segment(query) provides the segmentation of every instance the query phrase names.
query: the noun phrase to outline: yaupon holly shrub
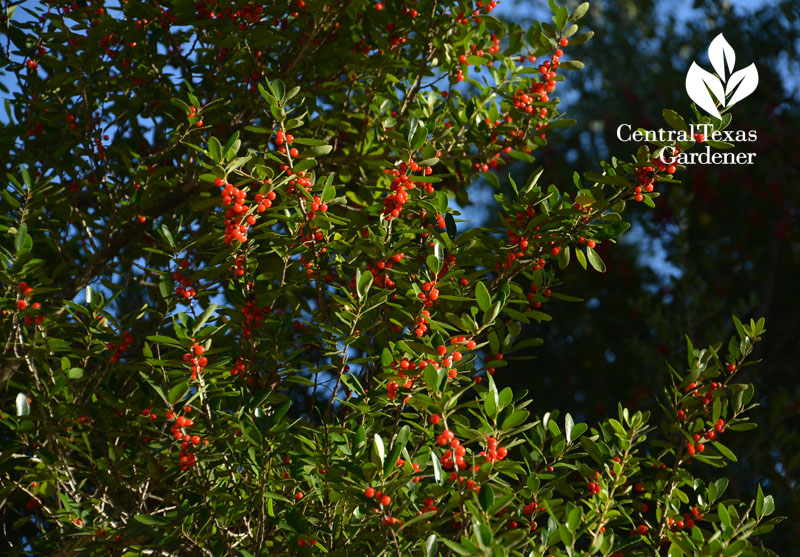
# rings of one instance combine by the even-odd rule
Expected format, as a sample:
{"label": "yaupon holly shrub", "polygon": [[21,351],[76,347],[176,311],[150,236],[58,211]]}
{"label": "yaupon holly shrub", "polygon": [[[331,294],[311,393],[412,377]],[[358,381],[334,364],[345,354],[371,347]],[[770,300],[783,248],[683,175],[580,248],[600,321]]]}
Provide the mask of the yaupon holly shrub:
{"label": "yaupon holly shrub", "polygon": [[[526,30],[489,15],[497,3],[425,0],[398,3],[298,1],[288,3],[219,5],[213,2],[46,3],[42,9],[8,9],[3,24],[9,104],[0,135],[9,184],[2,192],[2,444],[0,502],[7,553],[314,555],[766,555],[758,536],[773,529],[774,501],[759,490],[746,502],[725,497],[726,478],[706,483],[693,474],[699,466],[721,467],[735,458],[724,438],[755,427],[747,418],[755,390],[735,379],[764,331],[764,321],[734,322],[738,334],[726,344],[696,350],[689,341],[687,370],[671,370],[660,417],[620,407],[615,416],[591,427],[546,406],[547,392],[529,394],[497,386],[510,356],[541,341],[520,336],[522,324],[548,321],[547,304],[571,302],[558,275],[568,265],[606,269],[595,247],[613,242],[628,226],[622,216],[627,202],[654,204],[681,168],[658,162],[660,151],[676,142],[643,145],[634,160],[602,162],[602,172],[546,177],[565,184],[544,186],[541,167],[523,184],[506,183],[503,168],[557,139],[559,129],[576,123],[559,113],[557,91],[566,71],[583,67],[568,54],[592,35],[577,33],[585,2],[572,11],[551,1],[552,20]],[[481,177],[497,190],[503,228],[468,228],[456,218],[469,202],[469,185]],[[663,114],[671,128],[686,129],[685,118],[668,109]],[[732,119],[712,120],[695,113],[692,121],[724,129]],[[684,137],[677,146],[690,150],[700,138]],[[545,374],[548,362],[532,361]]]}

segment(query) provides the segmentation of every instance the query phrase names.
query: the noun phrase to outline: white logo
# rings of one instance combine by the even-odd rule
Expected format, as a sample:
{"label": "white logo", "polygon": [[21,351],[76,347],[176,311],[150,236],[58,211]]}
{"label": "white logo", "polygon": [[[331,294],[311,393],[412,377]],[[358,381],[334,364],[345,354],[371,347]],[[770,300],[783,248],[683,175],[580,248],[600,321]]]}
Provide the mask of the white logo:
{"label": "white logo", "polygon": [[[697,105],[714,117],[722,118],[717,105],[723,108],[729,107],[753,93],[758,84],[758,73],[754,63],[734,73],[735,59],[735,52],[721,33],[710,44],[708,52],[710,61],[717,75],[708,72],[693,62],[687,74],[685,84],[688,95]],[[727,62],[727,80],[725,68]]]}

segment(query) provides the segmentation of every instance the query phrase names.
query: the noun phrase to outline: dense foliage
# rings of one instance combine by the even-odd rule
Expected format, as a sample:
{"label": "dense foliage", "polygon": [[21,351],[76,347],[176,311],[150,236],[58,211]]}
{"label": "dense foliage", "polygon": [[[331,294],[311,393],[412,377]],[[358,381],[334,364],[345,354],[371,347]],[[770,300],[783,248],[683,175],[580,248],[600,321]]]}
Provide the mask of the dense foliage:
{"label": "dense foliage", "polygon": [[[658,190],[685,170],[657,160],[667,142],[643,145],[632,158],[603,161],[600,172],[544,174],[541,168],[495,197],[502,217],[492,226],[459,230],[459,209],[470,204],[468,185],[481,177],[496,189],[512,160],[527,162],[575,121],[561,115],[556,95],[567,71],[584,67],[568,54],[592,36],[577,29],[588,3],[569,10],[551,2],[552,20],[524,28],[491,16],[495,3],[424,0],[400,3],[297,1],[288,5],[237,4],[223,9],[210,2],[71,4],[57,2],[23,17],[21,7],[4,21],[7,69],[16,77],[0,139],[7,155],[8,187],[2,191],[2,406],[1,511],[8,552],[125,553],[402,555],[769,554],[758,537],[774,528],[774,500],[757,488],[742,501],[725,496],[727,478],[700,479],[697,470],[736,459],[722,441],[752,428],[753,386],[736,380],[764,330],[764,320],[734,321],[735,334],[727,343],[696,349],[688,342],[686,369],[669,370],[657,415],[623,408],[591,427],[545,405],[495,383],[514,353],[542,344],[521,334],[524,324],[549,322],[548,307],[577,301],[563,291],[562,276],[572,268],[604,272],[601,255],[630,225],[622,218],[629,205],[663,203]],[[688,121],[726,129],[732,117],[714,120],[695,112]],[[666,123],[683,130],[685,117],[665,109]]]}

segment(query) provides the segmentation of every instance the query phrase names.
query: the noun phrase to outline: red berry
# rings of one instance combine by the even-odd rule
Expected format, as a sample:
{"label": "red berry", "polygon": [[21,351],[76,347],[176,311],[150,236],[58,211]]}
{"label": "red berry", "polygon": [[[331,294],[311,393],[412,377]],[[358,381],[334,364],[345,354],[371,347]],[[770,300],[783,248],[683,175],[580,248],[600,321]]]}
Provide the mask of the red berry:
{"label": "red berry", "polygon": [[374,488],[370,487],[369,487],[367,488],[366,488],[364,493],[367,498],[372,498],[374,497],[376,492]]}

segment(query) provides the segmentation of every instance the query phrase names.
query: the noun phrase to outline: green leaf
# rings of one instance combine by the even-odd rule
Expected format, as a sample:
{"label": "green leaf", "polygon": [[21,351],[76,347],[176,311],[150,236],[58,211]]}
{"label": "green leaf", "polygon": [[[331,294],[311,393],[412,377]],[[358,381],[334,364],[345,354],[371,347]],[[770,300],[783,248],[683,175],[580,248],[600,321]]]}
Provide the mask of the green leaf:
{"label": "green leaf", "polygon": [[492,506],[494,502],[494,493],[490,485],[484,485],[478,495],[478,499],[481,506],[487,512]]}
{"label": "green leaf", "polygon": [[215,137],[211,137],[208,142],[208,146],[209,156],[215,164],[219,164],[222,160],[222,147],[220,141]]}
{"label": "green leaf", "polygon": [[274,96],[278,101],[282,101],[285,97],[286,90],[285,89],[285,85],[280,79],[276,79],[270,82],[268,80],[267,84]]}
{"label": "green leaf", "polygon": [[731,450],[721,443],[717,441],[713,441],[712,444],[723,456],[734,462],[738,461],[735,455]]}
{"label": "green leaf", "polygon": [[582,69],[586,66],[582,61],[576,60],[568,60],[560,63],[559,68],[567,70],[578,70]]}
{"label": "green leaf", "polygon": [[513,345],[513,350],[516,351],[526,348],[532,347],[536,347],[540,346],[544,344],[544,339],[540,338],[527,338]]}
{"label": "green leaf", "polygon": [[428,255],[426,259],[426,264],[436,276],[441,271],[441,261],[434,255]]}
{"label": "green leaf", "polygon": [[311,138],[301,138],[295,137],[293,140],[293,144],[303,145],[310,146],[324,146],[329,144],[325,141]]}
{"label": "green leaf", "polygon": [[530,414],[527,410],[516,410],[505,418],[502,422],[501,427],[502,430],[506,431],[518,426],[523,423],[527,420]]}
{"label": "green leaf", "polygon": [[731,519],[729,514],[724,504],[720,502],[717,507],[718,515],[720,519],[721,524],[725,527],[730,528],[731,526]]}
{"label": "green leaf", "polygon": [[499,395],[495,384],[491,376],[492,375],[487,375],[489,382],[489,388],[484,397],[484,410],[489,418],[495,421],[498,411]]}
{"label": "green leaf", "polygon": [[560,6],[556,4],[554,0],[550,0],[549,4],[554,14],[553,20],[559,30],[564,29],[568,16],[568,11],[566,6]]}
{"label": "green leaf", "polygon": [[455,220],[452,214],[449,213],[445,215],[446,230],[451,240],[455,239],[457,235],[457,229]]}
{"label": "green leaf", "polygon": [[17,394],[15,401],[16,411],[16,416],[26,416],[30,414],[30,407],[28,402],[28,398],[27,394],[21,392]]}
{"label": "green leaf", "polygon": [[483,176],[489,183],[493,188],[498,189],[500,186],[499,180],[496,174],[490,170],[484,173],[483,172]]}
{"label": "green leaf", "polygon": [[576,249],[575,252],[576,258],[583,269],[586,270],[587,268],[587,262],[586,257],[581,249]]}
{"label": "green leaf", "polygon": [[304,150],[301,154],[301,156],[307,158],[327,155],[331,152],[333,147],[330,145],[322,145],[320,146],[313,146],[308,149]]}
{"label": "green leaf", "polygon": [[566,413],[565,418],[565,431],[566,439],[568,443],[572,440],[571,434],[574,426],[574,422],[572,417],[570,413]]}
{"label": "green leaf", "polygon": [[136,521],[142,524],[149,526],[160,526],[164,525],[169,524],[169,521],[165,518],[153,515],[137,514],[132,518]]}
{"label": "green leaf", "polygon": [[499,314],[501,307],[501,302],[495,302],[484,315],[483,320],[483,326],[487,327],[491,325]]}
{"label": "green leaf", "polygon": [[181,382],[171,388],[168,394],[168,400],[171,406],[175,407],[174,406],[178,401],[183,399],[189,390],[189,386],[188,382]]}
{"label": "green leaf", "polygon": [[539,178],[543,172],[543,167],[539,166],[529,175],[526,181],[525,187],[523,189],[523,194],[527,194],[535,187],[537,183]]}
{"label": "green leaf", "polygon": [[669,109],[663,109],[662,114],[667,123],[676,130],[684,131],[688,132],[689,128],[682,116],[673,110]]}
{"label": "green leaf", "polygon": [[437,557],[438,553],[438,543],[436,534],[431,534],[427,539],[425,543],[425,557]]}
{"label": "green leaf", "polygon": [[588,453],[590,457],[598,463],[602,463],[603,461],[602,454],[598,445],[589,437],[581,437],[580,443],[583,449]]}
{"label": "green leaf", "polygon": [[563,269],[567,267],[569,263],[570,259],[570,255],[571,251],[569,246],[565,246],[559,253],[557,260],[559,269]]}
{"label": "green leaf", "polygon": [[438,391],[440,380],[439,372],[436,369],[432,364],[428,364],[424,371],[424,377],[426,385],[431,392],[437,393]]}
{"label": "green leaf", "polygon": [[18,254],[25,252],[28,238],[27,229],[27,225],[23,222],[17,229],[15,237],[15,249]]}
{"label": "green leaf", "polygon": [[366,272],[360,275],[357,285],[357,293],[360,299],[364,299],[367,295],[373,282],[373,276],[371,272]]}
{"label": "green leaf", "polygon": [[590,6],[589,2],[583,2],[576,7],[573,12],[570,18],[570,21],[576,21],[584,16],[587,12]]}
{"label": "green leaf", "polygon": [[374,445],[378,458],[382,467],[384,463],[386,456],[384,443],[379,433],[374,433]]}
{"label": "green leaf", "polygon": [[571,436],[572,434],[572,440],[574,441],[581,437],[588,429],[587,424],[583,423],[578,423],[573,426]]}
{"label": "green leaf", "polygon": [[336,195],[336,191],[335,187],[331,184],[327,184],[323,190],[322,197],[323,202],[327,203],[334,199]]}
{"label": "green leaf", "polygon": [[602,273],[606,272],[606,266],[605,264],[597,253],[593,248],[586,246],[586,254],[589,262],[595,270]]}
{"label": "green leaf", "polygon": [[411,150],[416,151],[422,148],[427,139],[428,131],[425,125],[418,118],[414,117],[409,120],[409,123],[407,129],[407,139]]}
{"label": "green leaf", "polygon": [[462,545],[458,543],[447,538],[442,538],[441,541],[451,549],[460,555],[467,556],[472,556],[473,554],[472,552]]}
{"label": "green leaf", "polygon": [[488,338],[492,354],[497,354],[500,350],[500,342],[496,332],[492,331],[489,335]]}
{"label": "green leaf", "polygon": [[143,372],[139,371],[140,375],[153,389],[165,403],[168,403],[168,399],[161,386],[157,385],[152,379]]}
{"label": "green leaf", "polygon": [[410,434],[410,429],[408,425],[404,425],[399,430],[393,442],[391,451],[383,466],[385,474],[389,473],[396,465],[398,459],[402,451],[405,447],[408,441]]}
{"label": "green leaf", "polygon": [[574,532],[577,531],[579,525],[580,525],[582,517],[582,510],[580,506],[575,506],[569,513],[567,519],[567,526],[569,530]]}
{"label": "green leaf", "polygon": [[486,312],[491,306],[491,297],[489,293],[488,289],[484,283],[478,280],[475,287],[475,294],[478,305],[482,311]]}
{"label": "green leaf", "polygon": [[774,500],[772,495],[767,495],[764,499],[763,512],[763,516],[768,516],[773,513],[775,509],[775,505]]}
{"label": "green leaf", "polygon": [[570,46],[576,46],[585,43],[593,37],[594,33],[593,31],[589,31],[585,33],[580,35],[570,38]]}
{"label": "green leaf", "polygon": [[755,507],[756,514],[760,519],[763,515],[764,501],[764,494],[761,485],[758,485]]}
{"label": "green leaf", "polygon": [[556,129],[565,128],[576,124],[577,120],[572,119],[568,118],[558,118],[560,119],[550,121],[547,127],[550,129]]}
{"label": "green leaf", "polygon": [[437,456],[432,449],[430,451],[432,466],[434,473],[434,479],[438,485],[442,485],[442,470],[441,465]]}
{"label": "green leaf", "polygon": [[218,306],[215,304],[210,304],[203,313],[198,319],[194,325],[192,335],[196,335],[201,329],[205,323],[209,320],[216,310]]}

